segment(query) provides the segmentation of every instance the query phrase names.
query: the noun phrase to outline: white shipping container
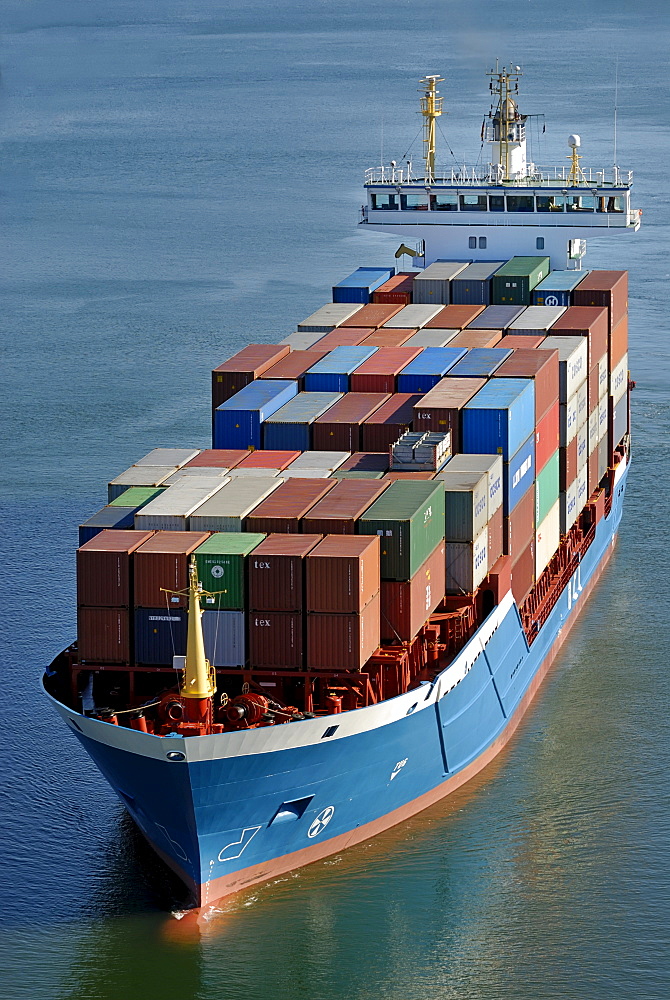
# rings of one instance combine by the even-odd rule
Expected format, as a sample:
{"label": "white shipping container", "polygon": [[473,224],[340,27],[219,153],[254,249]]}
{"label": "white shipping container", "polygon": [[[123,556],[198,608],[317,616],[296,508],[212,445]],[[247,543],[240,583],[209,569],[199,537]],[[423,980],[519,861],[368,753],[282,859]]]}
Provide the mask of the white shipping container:
{"label": "white shipping container", "polygon": [[[441,311],[443,305],[419,304],[411,304],[404,307],[382,326],[385,329],[419,329],[423,327]],[[414,285],[416,288],[416,278]]]}
{"label": "white shipping container", "polygon": [[280,344],[287,345],[293,350],[308,350],[316,344],[321,339],[326,335],[322,332],[302,333],[296,332],[279,341]]}
{"label": "white shipping container", "polygon": [[577,492],[578,484],[577,478],[567,487],[566,491],[560,493],[559,497],[560,517],[560,530],[562,534],[566,534],[570,529],[574,523],[579,512],[577,506]]}
{"label": "white shipping container", "polygon": [[460,329],[431,329],[422,329],[413,335],[409,340],[405,342],[404,347],[441,347],[445,346],[461,332]]}
{"label": "white shipping container", "polygon": [[209,485],[193,486],[188,482],[172,486],[151,501],[135,514],[134,524],[136,530],[157,530],[184,531],[189,529],[189,518],[192,513],[217,492],[225,487],[228,482],[225,478],[216,486]]}
{"label": "white shipping container", "polygon": [[350,303],[328,303],[297,325],[297,333],[320,333],[324,334],[339,326],[362,308],[362,304]]}
{"label": "white shipping container", "polygon": [[628,382],[628,352],[614,369],[611,374],[609,382],[609,395],[613,397],[613,402],[615,406],[625,394]]}
{"label": "white shipping container", "polygon": [[291,469],[290,467],[282,471],[282,476],[289,479],[292,478],[311,478],[315,479],[322,478],[329,478],[332,474],[334,470],[329,470],[321,468],[313,468]]}
{"label": "white shipping container", "polygon": [[589,450],[588,449],[588,422],[578,429],[577,434],[577,467],[578,471],[585,467],[588,463]]}
{"label": "white shipping container", "polygon": [[170,466],[181,467],[194,458],[200,453],[201,449],[185,448],[156,448],[151,451],[141,459],[133,464],[138,465],[159,466],[163,467]]}
{"label": "white shipping container", "polygon": [[600,399],[598,409],[599,416],[598,419],[598,424],[599,442],[607,437],[608,429],[608,413],[609,409],[608,404],[608,397],[606,395]]}
{"label": "white shipping container", "polygon": [[588,425],[588,451],[589,457],[596,449],[600,440],[599,425],[599,407],[597,404],[589,414]]}
{"label": "white shipping container", "polygon": [[566,306],[547,306],[531,305],[526,308],[523,313],[512,322],[507,329],[507,333],[511,334],[532,335],[542,336],[551,328],[566,310]]}
{"label": "white shipping container", "polygon": [[281,474],[281,469],[258,467],[235,467],[229,471],[230,478],[264,478],[277,476]]}
{"label": "white shipping container", "polygon": [[588,382],[585,380],[579,387],[575,394],[577,398],[577,427],[579,428],[586,424],[588,420]]}
{"label": "white shipping container", "polygon": [[331,472],[338,468],[345,460],[351,456],[351,452],[345,451],[315,451],[304,452],[289,465],[282,473],[283,476],[289,471],[321,469],[327,472]]}
{"label": "white shipping container", "polygon": [[180,469],[163,482],[163,486],[171,486],[181,483],[189,483],[198,487],[209,484],[216,485],[221,485],[221,480],[228,476],[229,470],[225,468],[199,467],[189,467]]}
{"label": "white shipping container", "polygon": [[536,530],[535,536],[536,540],[535,551],[535,574],[537,580],[547,566],[559,546],[561,531],[561,506],[559,498],[552,507],[547,515]]}
{"label": "white shipping container", "polygon": [[589,498],[588,495],[588,465],[578,472],[576,479],[577,487],[577,493],[576,497],[577,503],[577,514],[581,513]]}
{"label": "white shipping container", "polygon": [[578,426],[577,421],[577,414],[578,406],[577,393],[574,393],[565,404],[561,403],[559,408],[560,414],[560,447],[566,447],[575,438]]}
{"label": "white shipping container", "polygon": [[609,380],[608,354],[606,352],[598,362],[598,396],[599,400],[607,395]]}
{"label": "white shipping container", "polygon": [[190,530],[215,531],[242,531],[245,518],[250,515],[257,506],[286,480],[265,475],[265,477],[241,477],[233,480],[222,490],[206,501],[194,511],[190,518]]}
{"label": "white shipping container", "polygon": [[446,576],[446,593],[473,593],[488,573],[488,532],[486,528],[472,543],[466,542],[445,542]]}
{"label": "white shipping container", "polygon": [[564,336],[548,336],[542,344],[542,350],[558,349],[559,355],[559,373],[560,379],[559,396],[560,402],[565,403],[574,393],[587,377],[588,373],[588,338],[584,337]]}
{"label": "white shipping container", "polygon": [[134,486],[155,487],[162,485],[167,478],[177,471],[177,466],[161,467],[142,465],[132,466],[108,483],[108,503],[110,503],[129,488]]}
{"label": "white shipping container", "polygon": [[470,454],[457,454],[451,458],[445,470],[453,472],[478,471],[485,472],[488,478],[487,487],[488,506],[487,515],[488,521],[503,503],[503,464],[502,455]]}

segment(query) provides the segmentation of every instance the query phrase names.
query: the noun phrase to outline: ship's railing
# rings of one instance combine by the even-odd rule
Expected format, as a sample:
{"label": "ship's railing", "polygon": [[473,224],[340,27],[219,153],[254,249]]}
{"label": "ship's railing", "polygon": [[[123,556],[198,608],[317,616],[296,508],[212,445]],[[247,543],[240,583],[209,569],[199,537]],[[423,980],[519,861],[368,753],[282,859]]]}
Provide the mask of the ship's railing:
{"label": "ship's railing", "polygon": [[581,187],[585,186],[625,188],[631,186],[633,181],[633,171],[621,170],[617,167],[597,170],[592,168],[582,170],[577,186],[570,182],[570,166],[543,167],[529,164],[526,176],[504,181],[501,170],[497,165],[473,166],[464,165],[456,167],[436,166],[432,178],[414,172],[412,165],[402,166],[383,166],[368,168],[365,172],[365,185],[384,184],[416,184],[422,186],[433,184],[442,184],[464,186],[498,186],[504,183],[505,187],[537,187],[563,185]]}

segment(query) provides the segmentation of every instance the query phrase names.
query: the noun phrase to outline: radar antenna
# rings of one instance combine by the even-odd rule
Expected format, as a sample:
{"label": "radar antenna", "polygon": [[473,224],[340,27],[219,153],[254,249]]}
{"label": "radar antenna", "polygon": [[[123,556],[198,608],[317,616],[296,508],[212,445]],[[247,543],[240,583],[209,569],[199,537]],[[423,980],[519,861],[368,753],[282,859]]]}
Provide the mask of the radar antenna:
{"label": "radar antenna", "polygon": [[443,100],[437,89],[437,84],[444,81],[439,75],[429,75],[418,81],[425,88],[420,102],[421,106],[421,113],[424,118],[424,136],[423,141],[425,166],[425,180],[431,183],[434,177],[435,159],[435,120],[442,115],[442,104]]}

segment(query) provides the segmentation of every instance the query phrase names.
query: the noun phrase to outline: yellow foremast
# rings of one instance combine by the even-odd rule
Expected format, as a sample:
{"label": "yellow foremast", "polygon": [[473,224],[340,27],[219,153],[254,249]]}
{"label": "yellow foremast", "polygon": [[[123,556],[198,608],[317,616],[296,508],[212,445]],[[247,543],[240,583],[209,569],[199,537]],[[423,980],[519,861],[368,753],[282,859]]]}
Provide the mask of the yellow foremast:
{"label": "yellow foremast", "polygon": [[184,698],[197,700],[212,699],[216,690],[215,670],[206,658],[201,618],[203,613],[200,603],[202,595],[215,596],[203,590],[198,578],[195,558],[192,554],[189,566],[189,586],[187,591],[173,591],[162,588],[165,592],[188,597],[188,620],[187,643],[183,674],[180,680],[180,695]]}
{"label": "yellow foremast", "polygon": [[426,168],[426,181],[432,181],[434,176],[436,140],[435,133],[435,124],[437,117],[442,116],[442,98],[437,90],[437,84],[444,81],[437,74],[424,77],[420,82],[425,89],[421,101],[421,113],[424,118],[424,157]]}

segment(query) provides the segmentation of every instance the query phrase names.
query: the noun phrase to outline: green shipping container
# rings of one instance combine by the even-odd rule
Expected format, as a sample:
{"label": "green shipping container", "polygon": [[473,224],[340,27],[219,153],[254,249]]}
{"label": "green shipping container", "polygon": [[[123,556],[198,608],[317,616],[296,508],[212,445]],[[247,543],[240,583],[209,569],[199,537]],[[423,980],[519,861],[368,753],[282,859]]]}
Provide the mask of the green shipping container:
{"label": "green shipping container", "polygon": [[217,592],[213,598],[203,598],[202,604],[203,610],[244,610],[246,601],[246,558],[266,537],[265,533],[215,532],[195,550],[196,565],[200,582],[205,590]]}
{"label": "green shipping container", "polygon": [[440,482],[399,480],[391,484],[381,497],[369,508],[357,522],[359,534],[380,535],[381,549],[381,575],[384,580],[406,581],[410,579],[443,538],[445,525],[445,501],[444,484]]}
{"label": "green shipping container", "polygon": [[139,509],[147,504],[156,497],[165,491],[165,488],[149,487],[130,487],[108,505],[116,507],[131,507],[135,509]]}
{"label": "green shipping container", "polygon": [[512,258],[492,276],[491,304],[520,305],[530,305],[532,291],[540,281],[548,276],[550,269],[550,257],[520,256]]}
{"label": "green shipping container", "polygon": [[560,451],[556,450],[537,476],[535,484],[535,507],[536,525],[540,525],[558,499],[559,495],[560,463]]}

